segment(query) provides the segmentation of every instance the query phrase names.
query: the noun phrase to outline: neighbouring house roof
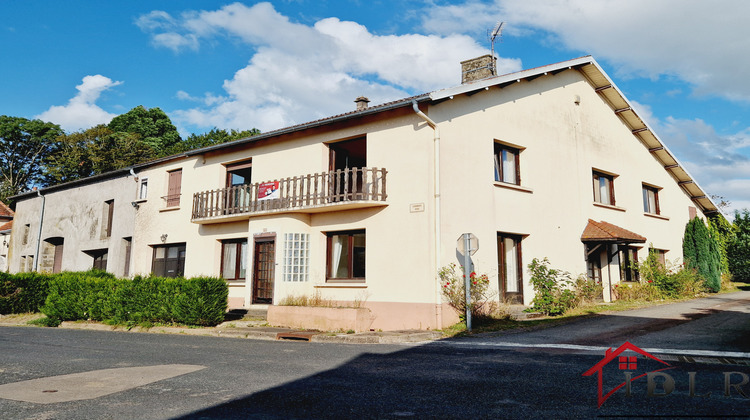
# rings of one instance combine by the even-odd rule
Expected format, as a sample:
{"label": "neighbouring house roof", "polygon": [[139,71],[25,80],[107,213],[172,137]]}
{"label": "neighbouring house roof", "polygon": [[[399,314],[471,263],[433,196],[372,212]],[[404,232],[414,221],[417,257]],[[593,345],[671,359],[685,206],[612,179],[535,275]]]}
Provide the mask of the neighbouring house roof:
{"label": "neighbouring house roof", "polygon": [[8,222],[1,225],[0,226],[0,233],[10,233],[10,232],[12,228],[13,222],[12,220]]}
{"label": "neighbouring house roof", "polygon": [[[309,129],[337,123],[412,105],[412,102],[428,102],[434,105],[449,100],[454,96],[464,94],[471,95],[479,91],[506,87],[524,81],[529,82],[540,77],[552,76],[567,70],[574,69],[581,72],[595,90],[630,130],[634,135],[673,178],[699,208],[705,213],[718,213],[718,208],[685,168],[674,156],[653,131],[638,115],[622,93],[592,56],[584,56],[579,58],[466,83],[451,88],[443,89],[390,102],[264,133],[246,138],[193,150],[104,174],[46,188],[41,192],[47,192],[127,174],[131,169],[138,170],[180,158],[238,146]],[[13,199],[24,198],[33,195],[34,191],[17,194]]]}
{"label": "neighbouring house roof", "polygon": [[625,243],[645,243],[647,239],[640,235],[615,225],[605,222],[597,222],[591,219],[589,219],[587,224],[581,237],[581,242],[602,242]]}
{"label": "neighbouring house roof", "polygon": [[6,204],[1,201],[0,202],[0,219],[11,219],[14,217],[14,213]]}

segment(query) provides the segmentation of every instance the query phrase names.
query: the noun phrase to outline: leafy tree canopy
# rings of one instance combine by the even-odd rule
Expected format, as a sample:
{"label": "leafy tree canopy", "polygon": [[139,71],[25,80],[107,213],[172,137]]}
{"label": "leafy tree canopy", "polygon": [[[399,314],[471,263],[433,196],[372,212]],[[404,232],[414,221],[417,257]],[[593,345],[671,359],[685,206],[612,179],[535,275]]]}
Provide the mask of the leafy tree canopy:
{"label": "leafy tree canopy", "polygon": [[10,196],[23,192],[44,179],[44,165],[49,156],[54,152],[56,145],[55,139],[64,133],[58,125],[38,120],[29,120],[25,118],[2,115],[0,119],[0,199],[5,200]]}
{"label": "leafy tree canopy", "polygon": [[734,234],[727,246],[727,256],[729,269],[736,281],[750,282],[750,212],[747,208],[743,210],[735,212],[735,218],[733,224],[734,230]]}
{"label": "leafy tree canopy", "polygon": [[172,146],[176,144],[181,140],[178,132],[168,116],[158,107],[147,109],[140,104],[126,113],[113,118],[107,127],[113,132],[134,133],[140,135],[140,140],[148,145],[160,155]]}
{"label": "leafy tree canopy", "polygon": [[215,145],[253,136],[260,134],[260,130],[254,128],[249,130],[245,130],[241,131],[233,129],[230,131],[214,128],[208,132],[203,134],[192,134],[188,137],[175,145],[169,149],[167,155],[177,154],[186,151]]}

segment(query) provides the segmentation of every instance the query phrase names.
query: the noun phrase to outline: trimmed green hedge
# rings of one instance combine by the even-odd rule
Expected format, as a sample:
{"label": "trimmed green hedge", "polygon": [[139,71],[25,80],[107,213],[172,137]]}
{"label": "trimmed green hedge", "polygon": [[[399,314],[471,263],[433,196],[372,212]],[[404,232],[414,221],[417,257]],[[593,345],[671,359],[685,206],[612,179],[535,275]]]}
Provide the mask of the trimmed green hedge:
{"label": "trimmed green hedge", "polygon": [[118,323],[176,323],[206,326],[215,325],[223,321],[227,307],[228,288],[225,281],[214,277],[178,278],[144,277],[138,276],[133,279],[117,279],[109,275],[98,276],[87,273],[60,273],[49,282],[49,292],[45,305],[40,309],[48,318],[62,321],[71,320],[91,320]]}
{"label": "trimmed green hedge", "polygon": [[53,275],[32,272],[22,273],[12,275],[4,272],[0,272],[0,314],[38,312],[44,303],[48,293],[48,284]]}

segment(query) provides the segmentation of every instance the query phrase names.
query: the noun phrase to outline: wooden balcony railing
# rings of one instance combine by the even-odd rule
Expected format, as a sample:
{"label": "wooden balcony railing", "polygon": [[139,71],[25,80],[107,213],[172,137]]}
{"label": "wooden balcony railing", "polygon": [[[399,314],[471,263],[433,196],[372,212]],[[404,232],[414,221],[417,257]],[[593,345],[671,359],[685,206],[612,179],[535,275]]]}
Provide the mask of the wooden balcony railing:
{"label": "wooden balcony railing", "polygon": [[387,171],[383,168],[349,168],[345,169],[305,175],[271,181],[278,182],[278,191],[274,198],[258,199],[259,191],[269,186],[270,182],[241,185],[195,193],[193,197],[192,217],[193,221],[226,216],[248,214],[278,210],[287,210],[302,211],[306,208],[314,208],[358,202],[382,202],[386,200],[386,177]]}

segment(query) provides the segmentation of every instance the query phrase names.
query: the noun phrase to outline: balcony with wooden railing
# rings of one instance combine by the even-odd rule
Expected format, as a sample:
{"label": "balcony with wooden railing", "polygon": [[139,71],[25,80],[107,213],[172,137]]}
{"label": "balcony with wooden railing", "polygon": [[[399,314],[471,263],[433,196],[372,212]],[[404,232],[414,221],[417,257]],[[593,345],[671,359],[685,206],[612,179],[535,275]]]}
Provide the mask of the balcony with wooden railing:
{"label": "balcony with wooden railing", "polygon": [[348,168],[339,170],[279,179],[267,182],[234,186],[225,188],[200,192],[193,194],[192,222],[201,224],[226,222],[275,213],[316,213],[387,205],[386,180],[387,171],[383,168]]}

